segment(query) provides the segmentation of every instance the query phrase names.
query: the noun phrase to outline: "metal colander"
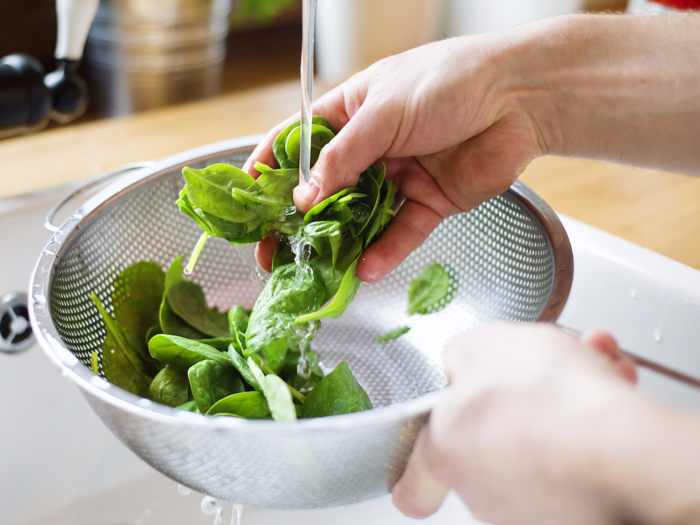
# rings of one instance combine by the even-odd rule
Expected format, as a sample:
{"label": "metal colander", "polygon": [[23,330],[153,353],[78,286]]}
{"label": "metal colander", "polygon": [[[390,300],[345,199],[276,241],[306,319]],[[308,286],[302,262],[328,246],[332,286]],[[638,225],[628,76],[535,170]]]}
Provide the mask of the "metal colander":
{"label": "metal colander", "polygon": [[[509,191],[472,211],[447,219],[400,267],[378,284],[363,284],[356,298],[341,318],[324,320],[314,344],[328,370],[345,359],[377,408],[370,411],[320,419],[283,422],[211,418],[159,405],[111,385],[90,370],[90,354],[99,350],[105,335],[103,323],[88,295],[95,292],[110,310],[113,279],[128,265],[141,260],[155,261],[165,269],[176,256],[189,254],[201,233],[196,224],[178,210],[174,203],[183,183],[182,166],[201,168],[220,161],[241,166],[259,139],[255,137],[219,143],[184,153],[131,173],[90,200],[58,229],[40,257],[31,286],[33,328],[45,352],[80,388],[93,409],[121,441],[157,470],[191,488],[217,498],[267,508],[315,508],[351,504],[386,494],[402,471],[416,436],[445,383],[440,354],[446,341],[455,334],[498,319],[526,322],[555,320],[566,302],[572,279],[572,253],[563,227],[549,207],[524,185],[516,183]],[[210,239],[191,278],[202,286],[210,303],[226,309],[235,304],[251,308],[261,288],[247,257],[222,239]],[[443,309],[429,316],[406,316],[407,293],[411,280],[433,261],[443,264],[452,275],[452,301]],[[378,345],[376,337],[405,324],[413,329],[397,340]]]}

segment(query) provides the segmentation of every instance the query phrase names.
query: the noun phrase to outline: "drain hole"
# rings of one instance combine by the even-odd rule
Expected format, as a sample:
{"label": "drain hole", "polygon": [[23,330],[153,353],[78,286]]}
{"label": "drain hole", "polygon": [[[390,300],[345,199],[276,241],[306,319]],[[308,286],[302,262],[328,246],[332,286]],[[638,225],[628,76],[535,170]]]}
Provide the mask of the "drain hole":
{"label": "drain hole", "polygon": [[9,312],[5,312],[5,313],[0,320],[0,335],[4,341],[10,337],[11,331],[12,317]]}

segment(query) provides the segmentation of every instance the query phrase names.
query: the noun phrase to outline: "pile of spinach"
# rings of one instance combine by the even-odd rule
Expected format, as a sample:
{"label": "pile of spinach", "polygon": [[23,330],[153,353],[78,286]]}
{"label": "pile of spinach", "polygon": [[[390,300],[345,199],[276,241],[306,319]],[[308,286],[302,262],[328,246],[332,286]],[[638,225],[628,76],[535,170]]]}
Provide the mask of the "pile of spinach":
{"label": "pile of spinach", "polygon": [[318,356],[305,341],[286,353],[276,373],[266,363],[247,351],[246,337],[251,311],[236,305],[226,313],[207,306],[202,287],[182,276],[182,258],[178,257],[165,273],[156,263],[143,261],[133,264],[123,271],[114,282],[111,315],[95,295],[90,296],[105,323],[106,335],[100,351],[92,354],[92,369],[112,383],[135,394],[172,407],[210,415],[260,419],[293,420],[299,417],[320,417],[373,408],[368,397],[344,361],[325,377]]}
{"label": "pile of spinach", "polygon": [[[202,237],[190,259],[187,267],[191,269],[208,236],[222,237],[233,244],[244,244],[256,241],[274,230],[281,237],[273,256],[273,273],[253,308],[245,334],[246,353],[277,373],[283,368],[288,352],[303,352],[301,345],[320,325],[319,321],[328,317],[338,318],[353,299],[361,283],[354,273],[361,254],[384,229],[392,218],[396,186],[385,178],[386,170],[371,166],[361,175],[357,186],[345,189],[328,198],[303,215],[294,208],[292,192],[299,180],[300,126],[297,121],[282,131],[273,143],[273,152],[280,168],[275,169],[257,162],[255,167],[261,174],[256,180],[233,166],[218,164],[199,170],[184,168],[185,186],[178,201],[179,209],[196,221],[203,231]],[[324,118],[315,116],[312,123],[312,167],[319,156],[321,150],[337,133]]]}
{"label": "pile of spinach", "polygon": [[[322,319],[340,316],[353,299],[361,283],[354,273],[361,254],[392,220],[396,186],[385,178],[385,167],[370,166],[361,176],[357,186],[340,191],[301,216],[294,207],[292,192],[298,181],[300,127],[298,122],[287,127],[277,138],[272,149],[281,168],[275,169],[257,162],[257,180],[232,165],[216,164],[201,170],[183,168],[185,185],[177,201],[178,207],[204,230],[184,272],[190,274],[205,243],[210,236],[222,238],[235,245],[254,243],[273,231],[280,237],[273,259],[273,272],[251,311],[235,305],[227,313],[208,307],[202,287],[182,277],[182,258],[175,259],[166,273],[155,262],[138,262],[128,268],[115,280],[111,315],[95,295],[91,296],[105,323],[107,333],[100,352],[92,355],[93,371],[101,371],[108,381],[133,393],[176,408],[217,416],[286,420],[343,414],[372,408],[371,401],[344,361],[325,377],[318,357],[309,344]],[[323,148],[337,133],[322,117],[313,117],[312,167]]]}

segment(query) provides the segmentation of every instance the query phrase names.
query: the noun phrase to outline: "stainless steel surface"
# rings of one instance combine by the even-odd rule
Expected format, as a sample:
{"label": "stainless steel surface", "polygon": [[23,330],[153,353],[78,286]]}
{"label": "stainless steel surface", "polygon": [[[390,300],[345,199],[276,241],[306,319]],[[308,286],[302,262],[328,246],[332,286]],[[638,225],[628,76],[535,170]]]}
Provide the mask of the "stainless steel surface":
{"label": "stainless steel surface", "polygon": [[93,188],[127,172],[132,170],[139,169],[151,166],[156,163],[152,161],[143,161],[129,164],[103,174],[77,189],[54,205],[49,211],[45,219],[44,225],[47,230],[51,232],[57,232],[60,227],[52,223],[56,214],[61,209],[69,202],[80,195]]}
{"label": "stainless steel surface", "polygon": [[[665,366],[622,349],[619,352],[633,361],[636,365],[655,372],[661,375],[700,390],[700,380],[688,375]],[[577,337],[581,336],[582,332],[560,324],[558,326],[565,331]]]}
{"label": "stainless steel surface", "polygon": [[35,341],[29,322],[28,303],[26,294],[21,292],[11,292],[4,295],[0,300],[0,353],[17,353],[28,349]]}
{"label": "stainless steel surface", "polygon": [[[319,419],[283,422],[212,418],[173,409],[139,398],[107,383],[89,370],[90,353],[97,351],[104,336],[103,324],[87,296],[94,291],[109,308],[112,280],[129,264],[146,258],[166,267],[177,255],[188,254],[200,235],[197,225],[177,210],[174,201],[183,184],[180,172],[184,165],[200,168],[218,161],[241,165],[260,138],[254,137],[210,145],[158,162],[155,166],[129,174],[90,200],[61,226],[40,256],[31,286],[31,320],[41,346],[67,377],[76,382],[92,407],[114,433],[137,454],[155,468],[183,484],[214,497],[258,507],[279,508],[313,508],[345,505],[385,495],[402,471],[416,435],[445,384],[441,361],[442,346],[452,335],[497,319],[520,321],[556,321],[570,290],[573,268],[571,250],[562,227],[553,212],[524,185],[517,183],[511,190],[468,213],[449,218],[398,269],[380,283],[362,286],[355,300],[340,319],[325,320],[314,345],[329,368],[346,359],[377,408],[365,412]],[[235,303],[251,307],[260,290],[250,268],[232,245],[214,238],[205,247],[193,277],[203,287],[210,302],[226,309]],[[409,283],[428,263],[443,263],[455,279],[452,303],[433,315],[408,317],[405,313]],[[378,335],[405,323],[413,327],[406,336],[384,345],[373,342]]]}
{"label": "stainless steel surface", "polygon": [[231,0],[140,0],[136,1],[102,0],[88,39],[84,56],[92,74],[92,94],[101,114],[110,116],[123,115],[170,104],[214,96],[219,92],[221,76],[226,49],[225,45]]}

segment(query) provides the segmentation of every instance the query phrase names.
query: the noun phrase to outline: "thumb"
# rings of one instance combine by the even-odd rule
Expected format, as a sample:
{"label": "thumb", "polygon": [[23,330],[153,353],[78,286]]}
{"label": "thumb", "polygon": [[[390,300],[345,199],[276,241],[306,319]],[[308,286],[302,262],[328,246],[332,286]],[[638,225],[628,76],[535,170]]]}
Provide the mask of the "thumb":
{"label": "thumb", "polygon": [[294,191],[294,199],[297,207],[303,214],[323,200],[345,188],[356,186],[361,173],[385,154],[392,145],[396,130],[395,126],[378,111],[365,104],[359,110],[331,141],[324,147],[318,160],[310,174],[310,181],[307,185],[303,179]]}

